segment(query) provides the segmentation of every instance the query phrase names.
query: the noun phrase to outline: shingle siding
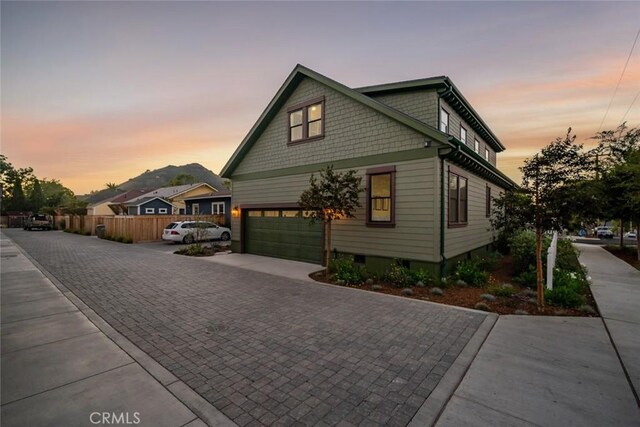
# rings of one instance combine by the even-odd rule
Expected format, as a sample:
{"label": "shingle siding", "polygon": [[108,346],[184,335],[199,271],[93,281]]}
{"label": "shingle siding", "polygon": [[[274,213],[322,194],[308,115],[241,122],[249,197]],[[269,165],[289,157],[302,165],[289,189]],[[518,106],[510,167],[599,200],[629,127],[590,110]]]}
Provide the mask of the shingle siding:
{"label": "shingle siding", "polygon": [[[283,107],[278,112],[234,171],[235,175],[338,160],[419,148],[424,146],[425,137],[403,125],[309,78],[304,78]],[[311,142],[288,145],[288,124],[287,107],[325,95],[325,138]]]}
{"label": "shingle siding", "polygon": [[438,96],[436,90],[416,90],[416,91],[378,95],[374,94],[371,95],[372,98],[415,118],[436,128],[438,127]]}
{"label": "shingle siding", "polygon": [[[437,221],[435,219],[437,196],[435,158],[428,158],[393,164],[396,168],[396,228],[372,228],[366,226],[366,192],[361,193],[360,199],[362,207],[357,210],[355,219],[340,220],[333,224],[332,244],[338,251],[394,258],[402,258],[434,262],[438,261]],[[310,173],[257,180],[237,181],[233,184],[234,204],[285,203],[297,202],[301,193],[308,188]],[[239,218],[232,218],[232,233],[234,240],[239,240],[240,236]],[[363,185],[366,184],[364,178],[367,168],[387,165],[381,164],[358,169],[358,175],[363,177]]]}

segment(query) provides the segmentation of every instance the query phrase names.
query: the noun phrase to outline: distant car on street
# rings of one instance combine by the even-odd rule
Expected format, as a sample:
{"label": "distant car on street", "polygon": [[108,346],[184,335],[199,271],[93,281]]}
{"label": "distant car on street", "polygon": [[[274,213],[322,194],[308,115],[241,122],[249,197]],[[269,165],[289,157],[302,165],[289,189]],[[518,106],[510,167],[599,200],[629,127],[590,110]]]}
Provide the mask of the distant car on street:
{"label": "distant car on street", "polygon": [[52,223],[51,219],[48,215],[42,214],[36,214],[29,216],[23,226],[24,230],[31,230],[35,229],[52,230]]}
{"label": "distant car on street", "polygon": [[637,239],[637,233],[634,231],[630,231],[626,233],[625,232],[624,238],[633,240]]}
{"label": "distant car on street", "polygon": [[598,226],[600,227],[596,227],[596,237],[601,238],[613,238],[614,234],[611,227],[605,226]]}
{"label": "distant car on street", "polygon": [[162,239],[166,241],[181,242],[186,244],[190,244],[196,241],[214,240],[219,239],[223,241],[228,241],[231,237],[231,229],[220,226],[212,222],[202,221],[180,221],[171,223],[163,230]]}

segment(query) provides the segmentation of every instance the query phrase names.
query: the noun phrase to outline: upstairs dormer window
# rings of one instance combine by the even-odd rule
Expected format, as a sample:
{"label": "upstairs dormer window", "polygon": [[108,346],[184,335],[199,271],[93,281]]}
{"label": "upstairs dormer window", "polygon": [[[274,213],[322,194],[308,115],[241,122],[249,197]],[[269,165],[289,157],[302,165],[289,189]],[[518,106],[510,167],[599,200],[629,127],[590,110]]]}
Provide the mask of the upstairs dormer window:
{"label": "upstairs dormer window", "polygon": [[443,109],[441,109],[440,114],[440,131],[441,131],[448,134],[449,132],[449,116],[448,112]]}
{"label": "upstairs dormer window", "polygon": [[467,132],[465,128],[461,126],[460,131],[460,139],[465,145],[467,142]]}
{"label": "upstairs dormer window", "polygon": [[305,142],[310,140],[321,139],[324,135],[324,97],[320,97],[291,107],[287,110],[288,114],[288,118],[289,136],[288,134],[289,143]]}

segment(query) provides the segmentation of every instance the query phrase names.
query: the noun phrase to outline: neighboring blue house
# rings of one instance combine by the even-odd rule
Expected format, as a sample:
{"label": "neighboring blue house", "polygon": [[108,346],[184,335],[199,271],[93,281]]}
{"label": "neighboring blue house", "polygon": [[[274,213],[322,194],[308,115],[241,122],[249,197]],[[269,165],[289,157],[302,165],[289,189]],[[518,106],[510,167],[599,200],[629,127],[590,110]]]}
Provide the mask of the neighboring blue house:
{"label": "neighboring blue house", "polygon": [[183,199],[186,205],[186,215],[225,215],[225,224],[219,224],[222,225],[229,226],[231,219],[231,193],[228,191],[219,191],[191,197]]}
{"label": "neighboring blue house", "polygon": [[169,202],[159,197],[144,197],[142,198],[138,198],[125,205],[127,208],[127,215],[173,215],[174,206]]}

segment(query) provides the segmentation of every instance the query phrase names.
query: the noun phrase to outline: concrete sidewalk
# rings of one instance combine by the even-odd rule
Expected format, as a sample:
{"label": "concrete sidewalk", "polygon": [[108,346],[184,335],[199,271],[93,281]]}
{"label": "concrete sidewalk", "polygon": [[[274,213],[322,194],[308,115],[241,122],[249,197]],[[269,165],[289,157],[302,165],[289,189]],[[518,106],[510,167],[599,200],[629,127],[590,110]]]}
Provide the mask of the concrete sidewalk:
{"label": "concrete sidewalk", "polygon": [[[198,400],[186,390],[182,390],[183,383],[149,363],[143,368],[137,361],[142,355],[136,352],[136,348],[121,337],[117,345],[113,340],[116,334],[109,337],[102,332],[109,327],[69,292],[58,288],[33,265],[4,235],[0,240],[1,250],[1,322],[2,328],[1,345],[1,413],[3,426],[78,426],[99,423],[114,424],[133,423],[144,426],[201,426],[206,425],[200,418],[205,418],[211,424],[212,417],[197,409]],[[91,322],[86,316],[94,317]]]}
{"label": "concrete sidewalk", "polygon": [[600,318],[500,316],[489,336],[480,350],[460,385],[446,406],[437,423],[437,427],[485,426],[640,426],[640,411]]}
{"label": "concrete sidewalk", "polygon": [[494,327],[458,388],[443,411],[436,425],[440,427],[451,426],[598,426],[609,425],[640,426],[640,410],[634,390],[638,390],[640,369],[640,272],[599,247],[583,243],[577,246],[581,252],[580,261],[586,264],[593,281],[591,288],[603,318],[500,316]]}
{"label": "concrete sidewalk", "polygon": [[637,396],[640,391],[640,272],[630,265],[616,257],[601,247],[575,244],[577,248],[581,251],[580,260],[587,268],[592,279],[591,289],[603,319],[635,390]]}

